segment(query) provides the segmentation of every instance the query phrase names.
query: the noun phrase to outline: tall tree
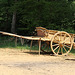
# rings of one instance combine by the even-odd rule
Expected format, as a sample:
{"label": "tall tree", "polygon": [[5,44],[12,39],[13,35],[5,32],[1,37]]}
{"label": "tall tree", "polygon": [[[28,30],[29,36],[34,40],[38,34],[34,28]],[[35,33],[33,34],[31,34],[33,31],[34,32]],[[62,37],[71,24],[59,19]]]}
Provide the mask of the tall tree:
{"label": "tall tree", "polygon": [[[16,21],[16,10],[14,10],[12,19],[11,30],[12,33],[15,33],[15,29]],[[15,4],[17,1],[18,0],[15,0]]]}

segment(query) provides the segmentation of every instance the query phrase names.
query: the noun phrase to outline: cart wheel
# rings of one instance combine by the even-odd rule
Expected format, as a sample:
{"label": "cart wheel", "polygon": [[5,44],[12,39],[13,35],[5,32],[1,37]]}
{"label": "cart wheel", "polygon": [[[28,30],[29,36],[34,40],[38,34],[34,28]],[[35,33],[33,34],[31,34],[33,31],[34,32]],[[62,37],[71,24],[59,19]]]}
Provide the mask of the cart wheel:
{"label": "cart wheel", "polygon": [[72,45],[73,45],[71,37],[67,32],[62,31],[57,33],[52,37],[51,42],[51,48],[52,52],[56,55],[67,55],[70,51],[72,49]]}
{"label": "cart wheel", "polygon": [[51,52],[49,50],[49,44],[51,43],[47,42],[42,42],[41,47],[41,51],[45,53]]}

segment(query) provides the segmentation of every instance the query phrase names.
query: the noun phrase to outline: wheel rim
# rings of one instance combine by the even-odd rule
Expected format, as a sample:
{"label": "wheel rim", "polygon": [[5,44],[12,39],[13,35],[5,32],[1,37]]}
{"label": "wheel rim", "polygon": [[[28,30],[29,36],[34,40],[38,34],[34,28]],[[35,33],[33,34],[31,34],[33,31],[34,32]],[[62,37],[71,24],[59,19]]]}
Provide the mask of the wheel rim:
{"label": "wheel rim", "polygon": [[72,48],[72,41],[71,36],[66,32],[62,31],[57,33],[53,36],[53,37],[51,41],[51,48],[52,52],[56,55],[67,55],[69,53]]}

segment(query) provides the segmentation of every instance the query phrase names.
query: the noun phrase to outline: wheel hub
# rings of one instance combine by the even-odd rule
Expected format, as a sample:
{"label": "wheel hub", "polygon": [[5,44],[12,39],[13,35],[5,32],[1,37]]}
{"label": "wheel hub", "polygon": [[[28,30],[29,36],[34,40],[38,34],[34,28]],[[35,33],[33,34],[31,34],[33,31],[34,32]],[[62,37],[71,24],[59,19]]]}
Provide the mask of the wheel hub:
{"label": "wheel hub", "polygon": [[63,43],[59,43],[59,46],[62,47],[63,47]]}

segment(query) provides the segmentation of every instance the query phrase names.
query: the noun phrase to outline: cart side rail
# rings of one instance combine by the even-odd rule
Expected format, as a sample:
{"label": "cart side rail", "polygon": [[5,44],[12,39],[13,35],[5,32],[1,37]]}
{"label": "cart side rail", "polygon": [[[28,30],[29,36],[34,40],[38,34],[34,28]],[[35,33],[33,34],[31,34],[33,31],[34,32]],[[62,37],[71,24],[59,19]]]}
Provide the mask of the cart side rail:
{"label": "cart side rail", "polygon": [[44,37],[49,37],[53,35],[59,31],[53,30],[49,30],[45,28],[41,27],[36,27],[37,35],[37,36]]}
{"label": "cart side rail", "polygon": [[40,27],[36,27],[37,35],[37,36],[42,37],[47,37],[48,35],[48,30],[46,28]]}

